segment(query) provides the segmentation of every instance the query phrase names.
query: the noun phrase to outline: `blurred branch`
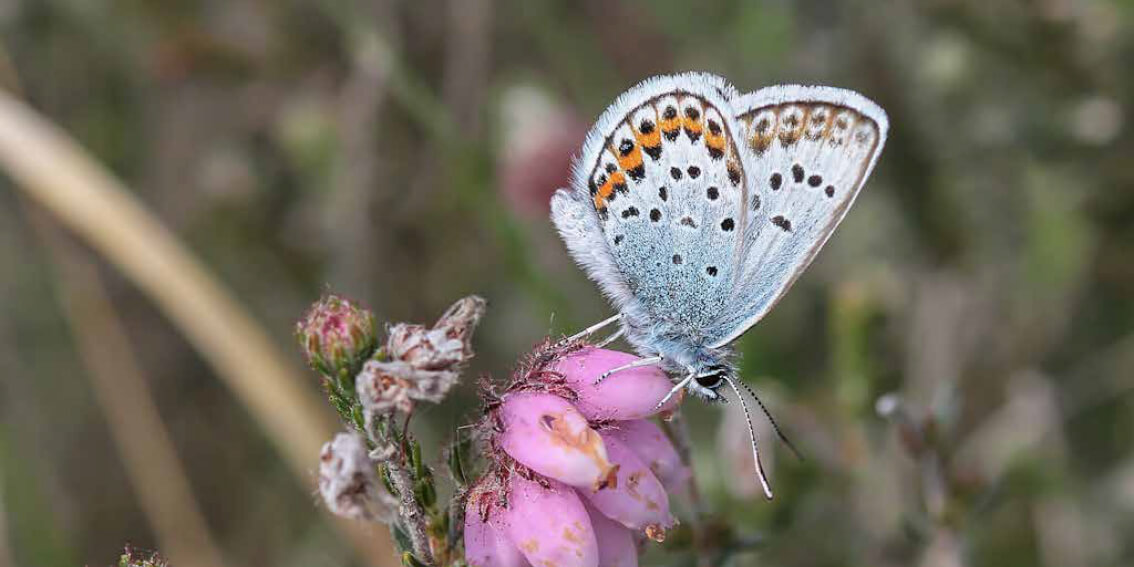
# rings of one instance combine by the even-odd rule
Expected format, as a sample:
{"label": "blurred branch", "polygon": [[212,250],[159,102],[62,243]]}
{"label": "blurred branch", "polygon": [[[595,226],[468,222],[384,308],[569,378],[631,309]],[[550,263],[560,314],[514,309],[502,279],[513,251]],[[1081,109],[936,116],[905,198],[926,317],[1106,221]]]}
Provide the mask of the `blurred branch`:
{"label": "blurred branch", "polygon": [[194,498],[190,484],[136,357],[122,322],[116,313],[94,265],[39,215],[31,215],[35,226],[57,268],[57,289],[65,318],[70,327],[93,390],[143,510],[154,530],[162,550],[177,566],[220,566],[224,564],[221,551],[213,540],[203,515]]}
{"label": "blurred branch", "polygon": [[[234,297],[207,270],[128,190],[63,132],[7,92],[0,92],[0,164],[23,190],[106,257],[158,305],[216,371],[218,375],[260,423],[297,475],[307,485],[310,468],[315,462],[323,441],[331,436],[333,416],[286,362],[286,358]],[[392,558],[392,547],[387,537],[376,533],[351,539],[375,564]]]}

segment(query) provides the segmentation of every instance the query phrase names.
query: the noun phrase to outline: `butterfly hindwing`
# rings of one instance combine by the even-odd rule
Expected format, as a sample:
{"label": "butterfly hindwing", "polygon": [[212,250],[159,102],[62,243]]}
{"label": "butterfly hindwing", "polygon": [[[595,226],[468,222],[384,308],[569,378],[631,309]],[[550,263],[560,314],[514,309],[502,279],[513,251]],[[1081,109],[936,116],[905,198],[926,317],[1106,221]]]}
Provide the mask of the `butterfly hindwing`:
{"label": "butterfly hindwing", "polygon": [[723,314],[735,276],[745,210],[742,206],[749,177],[745,175],[738,143],[739,127],[728,99],[733,90],[722,79],[708,75],[691,74],[651,79],[628,91],[602,116],[586,141],[581,159],[577,162],[573,187],[557,193],[552,202],[554,220],[574,256],[619,308],[630,328],[648,328],[650,333],[681,335],[693,339]]}
{"label": "butterfly hindwing", "polygon": [[728,299],[730,307],[709,332],[715,346],[724,346],[737,338],[773,307],[809,264],[847,212],[872,169],[885,142],[888,125],[885,113],[873,102],[851,91],[826,87],[788,86],[765,88],[732,100],[740,130],[742,152],[751,190],[746,203],[748,209],[735,282]]}

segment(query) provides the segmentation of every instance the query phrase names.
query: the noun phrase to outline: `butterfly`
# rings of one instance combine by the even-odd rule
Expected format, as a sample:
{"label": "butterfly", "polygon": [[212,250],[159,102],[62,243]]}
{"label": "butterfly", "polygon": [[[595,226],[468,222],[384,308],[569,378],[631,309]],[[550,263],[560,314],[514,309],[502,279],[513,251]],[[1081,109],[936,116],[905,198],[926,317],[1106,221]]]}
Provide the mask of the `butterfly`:
{"label": "butterfly", "polygon": [[[571,254],[614,306],[618,313],[573,337],[587,336],[615,322],[621,327],[608,341],[621,336],[644,358],[605,373],[600,380],[627,368],[656,364],[679,379],[660,405],[682,389],[710,401],[724,400],[719,390],[727,383],[749,413],[738,388],[731,344],[768,313],[811,262],[848,211],[878,159],[886,138],[889,120],[876,103],[853,91],[821,86],[780,85],[742,94],[722,78],[702,72],[649,78],[618,97],[591,128],[573,168],[571,187],[558,190],[551,199],[552,220]],[[757,471],[766,497],[773,497],[760,462],[755,433],[748,419]]]}

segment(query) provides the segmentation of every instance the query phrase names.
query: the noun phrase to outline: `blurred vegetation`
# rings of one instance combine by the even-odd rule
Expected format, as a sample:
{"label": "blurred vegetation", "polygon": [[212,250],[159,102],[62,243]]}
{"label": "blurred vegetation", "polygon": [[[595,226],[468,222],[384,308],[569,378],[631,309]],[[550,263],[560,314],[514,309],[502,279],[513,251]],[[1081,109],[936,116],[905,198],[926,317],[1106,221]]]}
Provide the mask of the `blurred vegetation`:
{"label": "blurred vegetation", "polygon": [[[1134,4],[1124,0],[793,2],[640,0],[220,1],[6,0],[0,3],[0,83],[56,123],[108,167],[224,282],[279,344],[288,347],[294,321],[327,286],[372,307],[381,321],[432,321],[454,299],[474,292],[490,300],[468,386],[414,423],[425,442],[441,443],[472,416],[474,375],[505,376],[518,356],[548,333],[570,332],[604,316],[610,308],[567,256],[546,217],[546,197],[567,180],[567,164],[589,123],[617,94],[648,75],[685,70],[719,72],[745,91],[784,81],[828,84],[861,90],[889,111],[892,134],[876,172],[837,234],[783,303],[741,341],[744,372],[807,456],[802,463],[776,447],[776,501],[761,502],[745,484],[748,453],[718,429],[733,409],[689,405],[698,473],[706,498],[737,531],[760,535],[756,552],[737,555],[737,565],[1113,566],[1134,564],[1134,115]],[[67,272],[49,236],[59,225],[4,177],[0,192],[0,565],[111,565],[126,542],[157,548],[159,537],[111,435],[81,344],[66,310]],[[213,541],[230,565],[362,565],[273,443],[175,326],[130,281],[74,238],[81,261],[95,261]]]}

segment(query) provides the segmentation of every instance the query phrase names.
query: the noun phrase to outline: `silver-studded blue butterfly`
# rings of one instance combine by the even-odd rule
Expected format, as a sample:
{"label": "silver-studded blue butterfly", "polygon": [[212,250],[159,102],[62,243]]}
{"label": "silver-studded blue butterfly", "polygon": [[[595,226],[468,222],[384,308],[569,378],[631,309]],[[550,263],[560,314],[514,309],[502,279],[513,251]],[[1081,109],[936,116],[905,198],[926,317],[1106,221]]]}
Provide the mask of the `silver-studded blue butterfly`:
{"label": "silver-studded blue butterfly", "polygon": [[[600,117],[586,139],[569,189],[560,189],[552,198],[552,219],[573,256],[611,301],[619,313],[579,334],[583,336],[618,321],[619,332],[643,357],[635,365],[658,365],[680,379],[666,399],[683,388],[708,400],[721,400],[719,388],[728,383],[740,399],[730,344],[767,313],[808,266],[849,209],[879,157],[889,127],[885,111],[856,92],[827,87],[775,86],[742,95],[721,77],[697,73],[650,78],[621,95]],[[760,463],[754,432],[749,421],[757,470],[767,498],[772,495]]]}

